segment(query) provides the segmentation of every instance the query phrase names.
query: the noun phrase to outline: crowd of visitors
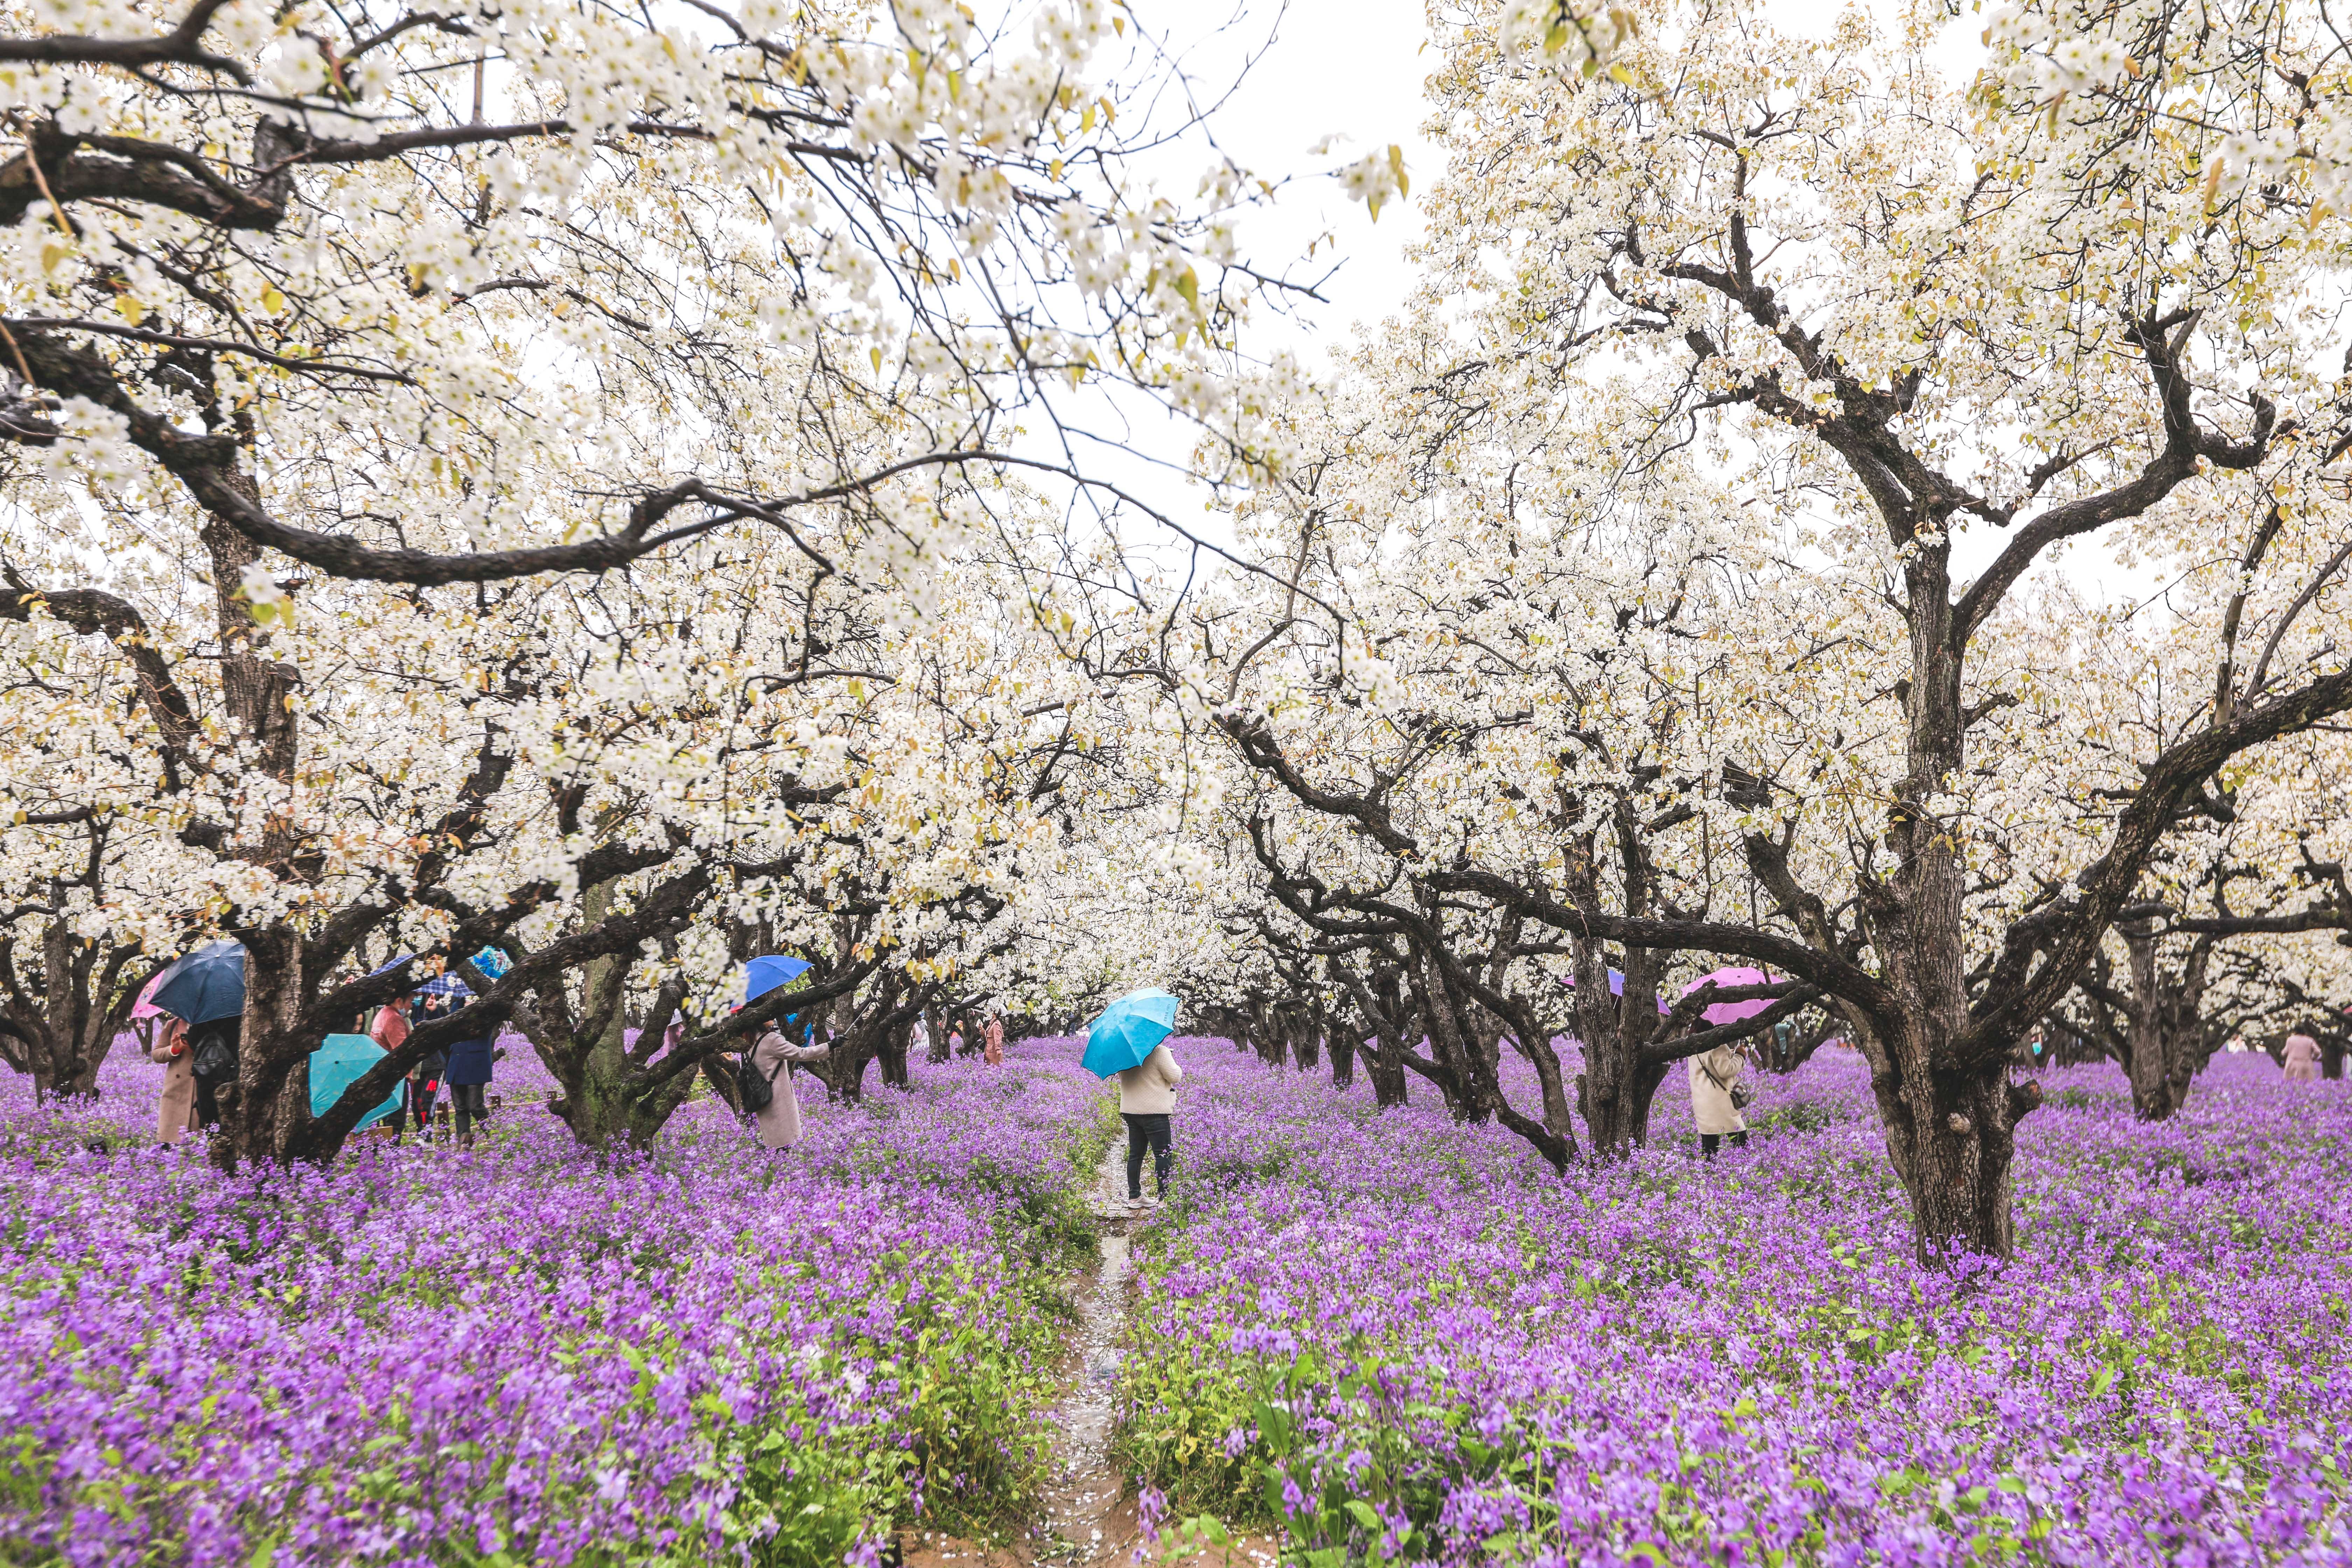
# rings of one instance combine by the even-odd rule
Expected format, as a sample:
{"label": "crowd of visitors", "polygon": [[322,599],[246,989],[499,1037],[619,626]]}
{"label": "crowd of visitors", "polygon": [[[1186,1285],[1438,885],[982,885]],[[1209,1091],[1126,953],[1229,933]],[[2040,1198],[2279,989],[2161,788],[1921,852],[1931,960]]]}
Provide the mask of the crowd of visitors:
{"label": "crowd of visitors", "polygon": [[[217,1000],[192,1007],[177,999],[198,994],[186,984],[165,985],[188,961],[218,957],[227,943],[203,950],[150,981],[132,1014],[133,1026],[149,1059],[164,1067],[158,1100],[157,1138],[170,1145],[220,1123],[219,1091],[236,1078],[242,1012],[233,1010],[193,1023],[170,1009],[176,1005],[198,1012],[219,1009]],[[472,1148],[495,1103],[488,1093],[504,1051],[496,1045],[496,1028],[487,1027],[425,1055],[410,1068],[382,1121],[395,1142],[413,1130],[421,1141],[444,1136],[462,1149]],[[803,1121],[793,1069],[829,1062],[835,1043],[823,1033],[822,1010],[785,1016],[767,1026],[733,1069],[737,1100],[767,1149],[791,1149],[802,1140]],[[1163,1199],[1173,1158],[1172,1123],[1183,1072],[1163,1040],[1114,1072],[1126,1131],[1128,1203],[1139,1208]],[[1724,1043],[1685,1060],[1698,1153],[1708,1161],[1748,1143],[1748,1075],[1765,1047],[1752,1039]],[[364,1039],[383,1054],[401,1050],[416,1028],[463,1014],[474,998],[463,983],[446,974],[384,1004],[364,1026]],[[983,1016],[954,1012],[940,1023],[949,1055],[978,1055],[989,1066],[1002,1065],[1006,1034],[1003,1015],[992,1010]],[[2322,1078],[2323,1050],[2314,1036],[2298,1030],[2285,1037],[2277,1052],[2287,1081],[2307,1082]],[[928,1055],[932,1027],[919,1019],[911,1027],[910,1048]],[[664,1048],[673,1047],[687,1031],[682,1016],[665,1030]],[[1141,1179],[1148,1154],[1158,1194],[1147,1200]],[[504,955],[487,951],[475,961],[504,971]],[[2025,1047],[2038,1058],[2043,1045],[2038,1029]]]}

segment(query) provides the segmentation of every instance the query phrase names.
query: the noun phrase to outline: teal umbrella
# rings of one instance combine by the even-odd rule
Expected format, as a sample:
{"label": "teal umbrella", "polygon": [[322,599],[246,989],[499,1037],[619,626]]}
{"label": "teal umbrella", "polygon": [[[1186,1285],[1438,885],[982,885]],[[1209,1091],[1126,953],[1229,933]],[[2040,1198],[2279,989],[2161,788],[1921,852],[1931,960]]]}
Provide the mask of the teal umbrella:
{"label": "teal umbrella", "polygon": [[[320,1047],[310,1055],[310,1112],[314,1118],[322,1116],[339,1100],[344,1091],[387,1053],[367,1037],[351,1034],[327,1035]],[[354,1130],[368,1127],[399,1112],[399,1092],[396,1088],[383,1102],[371,1109],[355,1125]]]}
{"label": "teal umbrella", "polygon": [[1082,1065],[1098,1078],[1107,1079],[1122,1070],[1139,1065],[1172,1032],[1181,1002],[1175,995],[1155,987],[1131,993],[1113,1002],[1090,1026]]}

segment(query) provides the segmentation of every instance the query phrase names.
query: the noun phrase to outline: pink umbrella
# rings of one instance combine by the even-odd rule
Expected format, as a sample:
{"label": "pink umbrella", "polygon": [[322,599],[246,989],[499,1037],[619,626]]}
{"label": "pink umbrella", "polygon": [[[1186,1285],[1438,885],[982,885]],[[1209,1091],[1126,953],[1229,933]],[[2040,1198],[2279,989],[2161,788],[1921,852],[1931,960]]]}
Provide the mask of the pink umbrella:
{"label": "pink umbrella", "polygon": [[[1716,970],[1686,986],[1682,994],[1685,997],[1711,983],[1719,989],[1757,986],[1771,983],[1766,973],[1753,967],[1731,966]],[[1715,1003],[1705,1008],[1704,1018],[1710,1026],[1719,1026],[1750,1018],[1765,1011],[1775,1004],[1769,999],[1758,999]]]}
{"label": "pink umbrella", "polygon": [[130,1015],[132,1021],[160,1016],[163,1010],[153,1005],[152,998],[169,972],[168,968],[160,972],[146,984]]}

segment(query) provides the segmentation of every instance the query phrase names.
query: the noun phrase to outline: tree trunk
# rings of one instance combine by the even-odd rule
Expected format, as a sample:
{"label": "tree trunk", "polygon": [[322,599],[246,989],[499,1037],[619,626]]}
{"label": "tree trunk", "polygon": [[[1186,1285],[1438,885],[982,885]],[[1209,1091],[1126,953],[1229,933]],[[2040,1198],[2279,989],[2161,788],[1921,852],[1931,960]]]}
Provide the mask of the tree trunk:
{"label": "tree trunk", "polygon": [[1474,1044],[1465,1036],[1454,998],[1450,994],[1442,968],[1425,957],[1407,970],[1421,1016],[1428,1024],[1433,1057],[1444,1074],[1436,1079],[1455,1118],[1470,1124],[1483,1124],[1492,1119],[1498,1088],[1491,1072],[1484,1072]]}
{"label": "tree trunk", "polygon": [[910,1042],[911,1022],[888,1025],[882,1031],[877,1051],[881,1068],[882,1080],[887,1086],[904,1090],[911,1088],[908,1059]]}
{"label": "tree trunk", "polygon": [[[1573,1015],[1584,1065],[1576,1080],[1578,1108],[1594,1160],[1622,1161],[1646,1140],[1649,1098],[1635,1089],[1642,1054],[1622,1022],[1623,1008],[1610,989],[1606,954],[1598,945],[1579,940],[1571,942],[1576,984]],[[1630,973],[1624,984],[1624,1003],[1633,1001],[1635,986]]]}
{"label": "tree trunk", "polygon": [[1866,877],[1858,887],[1864,918],[1894,998],[1891,1034],[1862,1030],[1891,1160],[1911,1199],[1917,1259],[1924,1268],[1946,1268],[1962,1252],[2007,1258],[2014,1251],[2011,1172],[2015,1122],[2039,1102],[2038,1085],[2011,1085],[2007,1075],[2015,1037],[1965,1060],[1957,1049],[1971,1026],[1965,901],[1969,868],[1949,826],[1935,816],[1934,797],[1965,764],[1960,651],[1954,646],[1948,546],[1916,552],[1906,567],[1913,678],[1906,694],[1907,771],[1896,792],[1885,834],[1896,868],[1883,879]]}
{"label": "tree trunk", "polygon": [[279,1163],[288,1158],[310,1119],[307,1045],[290,1033],[301,1002],[302,941],[299,932],[282,923],[237,931],[236,939],[245,946],[245,1005],[241,1020],[236,1078],[219,1092],[222,1129],[213,1146],[215,1158],[227,1168],[252,1162]]}
{"label": "tree trunk", "polygon": [[1333,1028],[1328,1042],[1334,1086],[1341,1089],[1351,1088],[1355,1076],[1356,1044],[1345,1026]]}
{"label": "tree trunk", "polygon": [[932,1065],[947,1064],[952,1058],[948,1041],[944,1017],[935,1003],[926,1006],[923,1012],[928,1038],[927,1061]]}
{"label": "tree trunk", "polygon": [[52,921],[43,934],[43,1008],[35,1023],[31,1067],[37,1100],[95,1097],[97,1073],[113,1042],[116,994],[130,950],[102,950],[95,941],[80,937],[63,920]]}
{"label": "tree trunk", "polygon": [[1911,1202],[1916,1258],[1923,1268],[1947,1268],[1958,1251],[2008,1258],[2014,1245],[2011,1187],[2016,1121],[2041,1102],[2038,1083],[2010,1083],[2005,1054],[1964,1072],[1934,1061],[1927,1029],[1915,1026],[1885,1042],[1864,1028],[1854,1031],[1868,1059],[1891,1162]]}

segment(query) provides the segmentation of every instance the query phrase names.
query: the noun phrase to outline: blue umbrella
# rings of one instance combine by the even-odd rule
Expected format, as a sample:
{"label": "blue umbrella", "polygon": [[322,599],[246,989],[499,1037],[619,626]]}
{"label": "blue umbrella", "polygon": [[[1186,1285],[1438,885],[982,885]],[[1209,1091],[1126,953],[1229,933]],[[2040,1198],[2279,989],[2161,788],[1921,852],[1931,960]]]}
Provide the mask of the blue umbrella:
{"label": "blue umbrella", "polygon": [[807,971],[811,966],[807,961],[788,955],[763,955],[750,960],[745,966],[746,1002],[751,1001],[790,982]]}
{"label": "blue umbrella", "polygon": [[1082,1066],[1101,1079],[1144,1061],[1173,1028],[1181,1002],[1175,995],[1156,988],[1147,988],[1115,1000],[1090,1026]]}
{"label": "blue umbrella", "polygon": [[452,973],[446,973],[427,980],[417,988],[417,994],[470,998],[475,994],[464,981]]}
{"label": "blue umbrella", "polygon": [[183,1019],[191,1026],[218,1019],[241,1016],[244,1007],[246,950],[236,941],[224,941],[203,947],[178,961],[157,984],[152,999],[154,1005]]}
{"label": "blue umbrella", "polygon": [[[310,1111],[314,1118],[323,1116],[340,1099],[345,1090],[386,1054],[368,1037],[350,1034],[327,1035],[320,1047],[310,1055]],[[354,1130],[368,1127],[397,1113],[401,1104],[397,1087],[382,1103],[373,1108],[355,1124]]]}
{"label": "blue umbrella", "polygon": [[472,962],[477,969],[487,977],[494,981],[503,977],[510,971],[512,964],[510,957],[501,949],[487,946],[472,957]]}

